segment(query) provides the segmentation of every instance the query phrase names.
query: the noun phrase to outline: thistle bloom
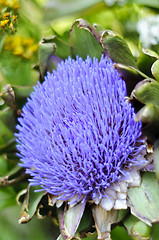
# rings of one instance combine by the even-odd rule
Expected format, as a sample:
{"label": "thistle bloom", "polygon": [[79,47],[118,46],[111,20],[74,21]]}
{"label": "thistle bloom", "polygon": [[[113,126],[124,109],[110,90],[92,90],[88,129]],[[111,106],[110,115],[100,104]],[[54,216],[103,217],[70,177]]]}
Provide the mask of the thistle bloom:
{"label": "thistle bloom", "polygon": [[32,176],[30,180],[32,185],[41,185],[49,194],[50,192],[58,207],[65,201],[72,206],[79,202],[83,203],[87,201],[93,203],[98,204],[107,211],[114,209],[126,208],[126,196],[127,188],[134,185],[138,186],[140,183],[140,176],[138,170],[144,166],[146,162],[143,156],[145,149],[145,141],[142,137],[141,128],[141,122],[135,122],[134,117],[135,115],[133,107],[126,100],[126,86],[124,81],[120,77],[118,73],[113,67],[113,62],[106,57],[102,56],[100,61],[94,57],[93,62],[89,56],[85,61],[78,57],[74,60],[70,58],[58,64],[57,70],[47,74],[45,80],[42,84],[38,83],[23,109],[22,110],[22,116],[19,121],[17,138],[21,161],[21,165],[26,169],[26,173]]}

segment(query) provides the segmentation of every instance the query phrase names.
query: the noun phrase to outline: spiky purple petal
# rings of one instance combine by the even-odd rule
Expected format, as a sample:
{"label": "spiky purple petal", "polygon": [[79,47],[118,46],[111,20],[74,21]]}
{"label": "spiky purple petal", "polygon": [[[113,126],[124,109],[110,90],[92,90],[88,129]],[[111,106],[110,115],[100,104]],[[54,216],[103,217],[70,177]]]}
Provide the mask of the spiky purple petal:
{"label": "spiky purple petal", "polygon": [[135,122],[134,118],[135,114],[131,104],[125,101],[126,93],[126,87],[124,82],[120,77],[118,73],[113,67],[113,62],[102,56],[101,60],[94,59],[93,62],[89,56],[84,62],[79,56],[76,60],[69,58],[58,65],[57,70],[52,73],[48,73],[43,84],[38,83],[23,109],[22,118],[19,118],[19,124],[16,128],[20,131],[17,135],[19,143],[17,147],[20,153],[22,164],[21,164],[32,177],[31,184],[39,184],[48,192],[62,200],[70,199],[76,195],[80,197],[85,195],[85,199],[93,199],[97,198],[102,199],[110,185],[115,182],[120,182],[131,169],[135,166],[142,164],[139,160],[140,153],[145,147],[144,143],[140,140],[141,134],[141,122]]}

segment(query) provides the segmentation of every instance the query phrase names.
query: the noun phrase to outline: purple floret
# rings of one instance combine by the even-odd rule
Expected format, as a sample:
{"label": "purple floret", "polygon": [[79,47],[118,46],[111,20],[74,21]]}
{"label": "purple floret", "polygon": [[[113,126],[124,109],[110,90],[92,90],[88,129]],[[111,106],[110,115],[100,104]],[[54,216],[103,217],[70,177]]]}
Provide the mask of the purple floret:
{"label": "purple floret", "polygon": [[139,165],[138,155],[145,146],[140,138],[141,136],[141,122],[135,122],[134,118],[135,114],[133,109],[130,103],[126,102],[126,87],[124,82],[120,77],[118,73],[113,67],[112,61],[102,56],[101,60],[94,59],[93,62],[89,56],[84,62],[79,56],[76,60],[69,58],[58,65],[57,70],[52,73],[48,73],[43,84],[38,83],[27,103],[22,110],[22,116],[19,120],[17,139],[18,143],[17,147],[20,153],[21,164],[33,178],[30,181],[32,185],[41,185],[43,189],[62,200],[68,200],[76,195],[80,198],[83,194],[86,199],[93,199],[100,195],[100,199],[105,195],[105,191],[111,184],[127,177],[124,174],[127,168],[130,172],[132,167]]}

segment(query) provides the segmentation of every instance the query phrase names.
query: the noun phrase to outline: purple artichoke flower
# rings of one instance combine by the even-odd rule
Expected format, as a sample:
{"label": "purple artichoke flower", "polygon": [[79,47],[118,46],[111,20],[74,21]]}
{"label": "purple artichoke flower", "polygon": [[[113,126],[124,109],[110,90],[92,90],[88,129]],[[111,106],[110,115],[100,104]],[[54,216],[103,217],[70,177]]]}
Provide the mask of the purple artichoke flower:
{"label": "purple artichoke flower", "polygon": [[138,170],[142,168],[146,163],[144,156],[146,146],[141,131],[142,123],[134,120],[135,115],[134,110],[130,103],[126,101],[127,92],[125,83],[120,77],[118,73],[113,67],[113,62],[106,57],[102,56],[100,61],[94,57],[93,61],[89,56],[85,61],[77,56],[76,60],[69,58],[58,64],[57,69],[52,73],[48,73],[43,84],[38,83],[23,109],[22,110],[22,116],[19,120],[18,131],[17,136],[19,155],[21,159],[21,165],[26,169],[26,173],[31,175],[30,184],[35,185],[39,185],[51,195],[58,207],[66,200],[71,207],[75,205],[79,202],[83,203],[88,202],[98,204],[106,210],[127,208],[126,193],[128,187],[140,185],[140,175]]}

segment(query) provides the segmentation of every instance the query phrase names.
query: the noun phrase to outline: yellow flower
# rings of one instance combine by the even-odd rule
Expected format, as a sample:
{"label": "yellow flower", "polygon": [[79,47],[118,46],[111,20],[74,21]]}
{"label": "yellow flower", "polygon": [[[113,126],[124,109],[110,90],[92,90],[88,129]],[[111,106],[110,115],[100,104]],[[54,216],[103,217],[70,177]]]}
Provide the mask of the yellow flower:
{"label": "yellow flower", "polygon": [[19,4],[19,0],[0,0],[0,29],[0,34],[8,34],[6,35],[12,34],[16,32],[16,28],[17,28],[18,21],[15,20],[18,18],[18,11],[17,11],[20,6]]}
{"label": "yellow flower", "polygon": [[13,15],[12,19],[14,22],[17,18],[17,15]]}
{"label": "yellow flower", "polygon": [[10,7],[16,10],[19,9],[20,5],[18,0],[0,0],[0,8],[3,7]]}
{"label": "yellow flower", "polygon": [[6,26],[9,21],[10,20],[4,20],[0,22],[0,27],[3,28]]}
{"label": "yellow flower", "polygon": [[33,54],[37,52],[38,48],[38,44],[36,44],[32,38],[26,38],[18,36],[9,36],[5,38],[4,49],[10,51],[15,55],[21,56],[22,57],[26,59],[28,59],[32,58]]}
{"label": "yellow flower", "polygon": [[12,21],[9,25],[9,29],[13,30],[14,29]]}
{"label": "yellow flower", "polygon": [[3,18],[8,19],[10,17],[10,13],[9,12],[5,12],[7,13],[4,13]]}

